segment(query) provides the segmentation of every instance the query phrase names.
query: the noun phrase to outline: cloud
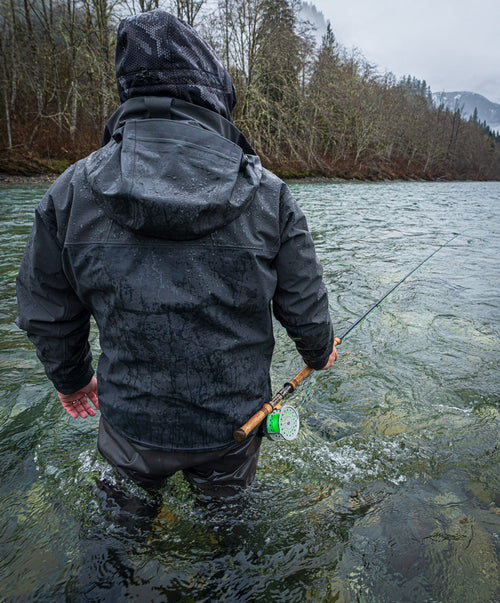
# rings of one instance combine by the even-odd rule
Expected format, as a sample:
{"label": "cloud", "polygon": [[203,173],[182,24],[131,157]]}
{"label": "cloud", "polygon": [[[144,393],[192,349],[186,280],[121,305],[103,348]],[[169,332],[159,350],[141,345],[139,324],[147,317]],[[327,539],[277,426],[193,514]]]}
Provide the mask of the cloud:
{"label": "cloud", "polygon": [[473,3],[463,0],[421,0],[417,2],[406,0],[352,0],[348,3],[343,0],[315,0],[315,4],[331,22],[333,30],[339,42],[349,48],[357,46],[369,61],[378,65],[381,70],[391,71],[398,76],[410,74],[426,81],[434,91],[451,90],[468,90],[485,95],[493,101],[500,103],[500,36],[497,31],[500,21],[500,2],[496,0],[477,0]]}

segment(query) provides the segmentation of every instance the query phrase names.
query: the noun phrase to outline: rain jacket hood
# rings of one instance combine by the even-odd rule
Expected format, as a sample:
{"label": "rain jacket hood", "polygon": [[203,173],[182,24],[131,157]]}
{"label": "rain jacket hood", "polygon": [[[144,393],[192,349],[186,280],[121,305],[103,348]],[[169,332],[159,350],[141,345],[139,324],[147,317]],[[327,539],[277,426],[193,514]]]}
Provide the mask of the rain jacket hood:
{"label": "rain jacket hood", "polygon": [[121,21],[118,29],[115,61],[118,91],[122,103],[130,98],[140,96],[164,96],[177,98],[209,109],[232,121],[232,111],[236,103],[236,95],[229,74],[212,48],[185,22],[162,10],[155,10],[126,18]]}
{"label": "rain jacket hood", "polygon": [[94,154],[87,163],[88,179],[96,199],[108,217],[134,232],[171,240],[190,240],[205,236],[235,220],[252,200],[261,180],[262,170],[259,159],[242,134],[232,125],[232,113],[236,98],[230,76],[215,53],[192,27],[167,12],[157,10],[122,19],[118,29],[116,52],[116,76],[121,105],[107,124],[101,152]]}
{"label": "rain jacket hood", "polygon": [[103,141],[106,145],[87,161],[87,172],[90,185],[97,201],[107,215],[122,226],[139,233],[171,240],[189,240],[202,237],[223,227],[236,219],[252,200],[261,181],[262,171],[260,160],[243,136],[232,123],[211,110],[177,99],[157,97],[130,98],[117,110],[108,123]]}

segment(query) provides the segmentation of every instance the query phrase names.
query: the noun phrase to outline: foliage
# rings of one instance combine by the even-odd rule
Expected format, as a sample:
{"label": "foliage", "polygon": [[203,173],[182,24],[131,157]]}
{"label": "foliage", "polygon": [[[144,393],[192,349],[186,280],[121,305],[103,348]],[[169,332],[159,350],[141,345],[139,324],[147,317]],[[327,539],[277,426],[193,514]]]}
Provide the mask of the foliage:
{"label": "foliage", "polygon": [[485,123],[463,118],[460,112],[434,106],[427,82],[408,76],[399,82],[390,74],[380,75],[368,61],[356,51],[349,53],[337,44],[331,24],[318,49],[311,25],[299,19],[298,4],[293,0],[219,0],[216,9],[201,0],[0,0],[0,149],[27,149],[47,161],[61,160],[66,163],[82,157],[98,147],[105,122],[118,103],[113,66],[116,27],[122,16],[160,7],[169,9],[196,27],[215,48],[229,68],[239,98],[234,118],[261,156],[265,165],[283,175],[306,174],[375,179],[408,178],[441,179],[500,179],[500,139]]}

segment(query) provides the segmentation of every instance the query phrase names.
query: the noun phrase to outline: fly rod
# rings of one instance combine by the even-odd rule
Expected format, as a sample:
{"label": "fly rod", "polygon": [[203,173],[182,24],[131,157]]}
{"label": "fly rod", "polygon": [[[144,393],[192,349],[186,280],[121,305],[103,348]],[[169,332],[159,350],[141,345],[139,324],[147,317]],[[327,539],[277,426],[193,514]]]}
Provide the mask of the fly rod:
{"label": "fly rod", "polygon": [[[267,435],[275,440],[282,439],[292,440],[297,436],[299,427],[299,420],[297,411],[292,406],[282,406],[283,400],[314,370],[307,365],[277,392],[269,402],[265,402],[259,410],[242,426],[233,432],[233,438],[239,442],[243,442],[249,434],[255,428],[267,417]],[[340,345],[344,339],[370,315],[383,301],[397,289],[414,273],[437,253],[463,233],[458,233],[436,249],[424,259],[380,298],[339,337],[334,337],[334,347]]]}

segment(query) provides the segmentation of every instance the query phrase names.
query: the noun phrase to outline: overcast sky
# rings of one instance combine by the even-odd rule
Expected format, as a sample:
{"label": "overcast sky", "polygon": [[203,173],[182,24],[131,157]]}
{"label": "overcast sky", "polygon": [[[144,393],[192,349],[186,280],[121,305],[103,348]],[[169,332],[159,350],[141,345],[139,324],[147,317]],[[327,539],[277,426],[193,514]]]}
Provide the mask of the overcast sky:
{"label": "overcast sky", "polygon": [[480,93],[495,103],[500,103],[500,0],[357,0],[310,0],[324,15],[326,20],[330,20],[337,41],[347,48],[357,47],[369,61],[376,64],[381,72],[390,71],[399,76],[409,74],[426,81],[434,92],[465,90]]}

